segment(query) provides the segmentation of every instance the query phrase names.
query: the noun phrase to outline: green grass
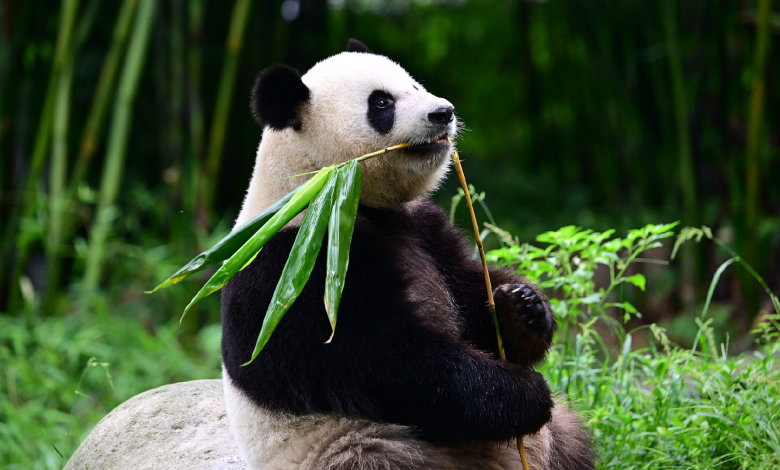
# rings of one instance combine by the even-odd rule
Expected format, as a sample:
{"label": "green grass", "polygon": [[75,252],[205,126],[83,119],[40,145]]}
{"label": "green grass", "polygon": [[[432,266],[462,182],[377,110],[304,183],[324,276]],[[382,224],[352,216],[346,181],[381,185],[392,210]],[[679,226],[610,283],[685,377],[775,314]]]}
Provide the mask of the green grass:
{"label": "green grass", "polygon": [[[211,325],[201,330],[192,346],[184,347],[177,339],[178,325],[175,321],[162,326],[145,325],[132,318],[115,316],[100,320],[91,315],[82,314],[36,320],[29,326],[23,318],[0,315],[0,362],[3,376],[0,380],[0,452],[0,468],[17,469],[46,469],[61,468],[62,462],[58,451],[67,459],[98,421],[120,403],[139,393],[169,383],[189,380],[220,377],[219,325]],[[78,387],[81,375],[84,379]]]}
{"label": "green grass", "polygon": [[[719,354],[714,342],[710,346],[713,354],[692,351],[669,343],[663,329],[652,327],[659,344],[640,350],[630,350],[632,335],[627,335],[622,352],[609,361],[598,360],[599,339],[595,330],[585,327],[576,337],[576,356],[562,356],[560,347],[554,348],[543,371],[555,390],[568,396],[583,413],[595,437],[602,468],[639,469],[695,468],[700,469],[776,469],[780,463],[780,347],[775,339],[762,345],[756,351],[736,357]],[[711,330],[706,326],[701,330],[705,337],[711,337]]]}
{"label": "green grass", "polygon": [[[646,279],[630,266],[647,250],[670,238],[673,225],[657,225],[631,231],[623,239],[570,227],[540,235],[538,246],[520,246],[504,232],[504,248],[487,253],[492,262],[513,266],[547,289],[562,329],[542,371],[558,394],[567,395],[594,433],[601,468],[641,469],[775,469],[780,463],[780,370],[779,315],[768,315],[755,333],[755,349],[737,356],[727,356],[728,345],[717,342],[708,310],[691,320],[696,332],[692,349],[673,344],[662,327],[651,325],[627,332],[623,323],[639,315],[628,299],[643,289],[653,292],[653,277]],[[143,288],[133,283],[108,288],[106,296],[92,298],[87,309],[74,300],[64,316],[0,316],[0,362],[3,366],[0,390],[0,468],[57,469],[100,419],[123,400],[149,389],[177,381],[219,377],[219,325],[207,323],[194,337],[183,332],[189,326],[176,324],[173,310],[167,322],[158,320],[169,302],[164,298],[128,295]],[[161,251],[150,250],[120,277],[129,277],[133,271],[145,284],[177,264]],[[594,282],[594,270],[605,264],[611,274],[609,286]],[[646,347],[635,347],[641,335]]]}

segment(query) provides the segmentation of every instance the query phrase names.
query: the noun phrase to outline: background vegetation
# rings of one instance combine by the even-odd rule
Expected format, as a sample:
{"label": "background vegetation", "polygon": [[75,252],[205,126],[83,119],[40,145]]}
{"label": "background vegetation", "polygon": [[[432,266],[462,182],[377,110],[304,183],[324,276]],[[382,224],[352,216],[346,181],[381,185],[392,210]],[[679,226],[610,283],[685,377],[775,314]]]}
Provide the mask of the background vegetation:
{"label": "background vegetation", "polygon": [[[680,220],[683,226],[706,225],[764,278],[771,291],[780,292],[780,86],[780,10],[771,0],[547,1],[495,0],[311,0],[207,2],[203,0],[44,1],[0,0],[0,372],[0,442],[0,464],[20,468],[56,468],[103,414],[132,395],[169,382],[219,376],[219,310],[216,296],[201,302],[180,327],[175,321],[200,284],[192,281],[147,297],[143,293],[227,232],[242,200],[261,133],[248,113],[248,93],[256,72],[277,61],[304,71],[355,37],[401,63],[433,93],[450,99],[467,128],[459,144],[469,182],[484,190],[494,223],[513,235],[487,238],[487,247],[520,246],[542,233],[570,224],[624,235],[631,227]],[[598,263],[583,271],[593,279],[592,294],[602,293],[603,315],[564,302],[558,316],[574,318],[546,372],[555,387],[582,401],[600,438],[605,467],[643,467],[651,453],[669,465],[732,468],[776,465],[777,446],[777,349],[771,326],[765,326],[760,346],[750,331],[767,322],[773,304],[763,287],[713,242],[688,243],[668,266],[671,244],[668,238],[624,274],[647,282],[611,286],[610,269]],[[436,197],[447,206],[459,184],[452,178]],[[563,285],[581,285],[582,280],[568,279],[549,295],[564,298]],[[468,223],[463,206],[457,208],[453,219]],[[718,281],[708,298],[712,277],[724,265]]]}

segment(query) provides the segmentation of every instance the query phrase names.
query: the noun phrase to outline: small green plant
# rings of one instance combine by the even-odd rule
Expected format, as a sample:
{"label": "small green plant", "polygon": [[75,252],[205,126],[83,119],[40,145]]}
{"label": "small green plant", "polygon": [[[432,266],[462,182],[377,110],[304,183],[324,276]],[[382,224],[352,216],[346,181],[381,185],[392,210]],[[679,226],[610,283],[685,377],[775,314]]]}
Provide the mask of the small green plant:
{"label": "small green plant", "polygon": [[[764,281],[731,249],[713,236],[709,229],[682,228],[675,247],[689,240],[711,239],[733,256],[716,271],[701,316],[695,319],[699,329],[698,340],[690,350],[672,343],[663,328],[654,324],[647,326],[652,336],[648,347],[634,348],[635,331],[624,331],[625,321],[639,314],[631,303],[609,299],[619,285],[629,283],[642,290],[646,288],[646,279],[640,274],[627,275],[632,262],[662,262],[643,258],[641,254],[672,237],[675,224],[652,225],[629,231],[625,238],[610,238],[615,231],[599,233],[570,226],[540,235],[536,240],[544,246],[518,245],[508,233],[495,227],[489,227],[507,246],[487,253],[488,259],[497,264],[512,267],[546,289],[562,329],[541,370],[555,391],[568,396],[568,401],[581,410],[593,433],[601,468],[632,469],[682,468],[705,469],[776,469],[780,464],[780,421],[777,417],[780,395],[780,307],[774,294],[767,289],[775,307],[775,313],[767,316],[752,333],[757,335],[755,350],[735,357],[727,356],[728,345],[716,343],[711,320],[706,315],[715,285],[723,271],[732,263],[739,262],[766,288]],[[611,347],[596,323],[600,320],[609,324],[618,342]],[[609,269],[608,285],[599,288],[594,280],[597,269]],[[606,310],[615,306],[618,316]]]}
{"label": "small green plant", "polygon": [[[644,291],[646,287],[646,279],[642,273],[627,275],[628,268],[635,262],[660,262],[656,260],[640,258],[641,253],[662,246],[662,240],[674,236],[672,230],[678,223],[656,225],[648,225],[640,229],[632,230],[623,238],[610,238],[615,230],[600,232],[569,226],[539,235],[536,240],[547,245],[541,248],[528,244],[519,245],[505,232],[496,227],[488,226],[507,246],[487,253],[488,260],[499,266],[510,266],[551,293],[550,301],[561,328],[560,338],[567,342],[571,328],[595,317],[601,318],[617,332],[621,331],[619,325],[606,310],[611,307],[619,309],[623,323],[640,314],[632,304],[626,301],[610,301],[610,295],[620,284],[629,283]],[[609,271],[609,284],[605,287],[597,287],[593,277],[599,264]]]}

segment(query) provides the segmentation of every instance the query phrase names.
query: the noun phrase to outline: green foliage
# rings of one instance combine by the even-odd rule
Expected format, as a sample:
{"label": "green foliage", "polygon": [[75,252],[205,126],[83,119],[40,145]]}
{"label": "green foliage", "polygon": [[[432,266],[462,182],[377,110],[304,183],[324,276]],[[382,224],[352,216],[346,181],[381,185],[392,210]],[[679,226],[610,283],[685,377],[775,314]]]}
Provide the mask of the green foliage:
{"label": "green foliage", "polygon": [[[679,468],[714,469],[774,469],[780,465],[780,422],[776,416],[780,403],[780,345],[776,339],[760,343],[756,351],[736,357],[728,357],[722,344],[720,349],[711,341],[708,353],[682,348],[670,343],[663,330],[655,325],[650,326],[657,342],[646,348],[631,351],[632,335],[628,333],[618,353],[601,360],[601,339],[592,322],[581,323],[575,338],[575,354],[564,355],[560,346],[554,347],[542,371],[556,391],[565,395],[582,411],[588,425],[593,431],[602,468],[636,469]],[[776,330],[779,316],[775,315],[758,331],[765,336]],[[700,323],[700,334],[711,339],[713,330],[706,323]]]}
{"label": "green foliage", "polygon": [[[737,262],[742,265],[749,275],[753,277],[762,287],[769,297],[776,311],[780,312],[780,301],[777,296],[773,293],[764,280],[747,262],[727,245],[713,236],[711,229],[703,225],[701,228],[689,227],[682,229],[675,243],[671,258],[674,258],[680,246],[687,241],[692,240],[699,242],[703,236],[713,241],[722,249],[729,253],[733,257],[721,266],[716,273],[714,282],[716,282],[723,270],[732,262]],[[707,306],[713,293],[711,287],[707,300]]]}
{"label": "green foliage", "polygon": [[[182,319],[189,309],[200,300],[222,288],[236,273],[246,267],[268,241],[274,235],[287,223],[307,206],[311,200],[320,190],[331,175],[332,168],[316,175],[307,182],[275,213],[244,243],[234,252],[199,291],[185,309]],[[225,245],[222,241],[217,245]]]}
{"label": "green foliage", "polygon": [[349,253],[358,209],[361,183],[361,175],[358,164],[350,162],[347,166],[347,171],[339,171],[337,175],[338,180],[336,184],[337,191],[334,196],[332,210],[330,216],[328,236],[328,245],[324,302],[332,329],[331,337],[325,342],[330,342],[335,332],[338,308],[343,290],[349,261]]}
{"label": "green foliage", "polygon": [[[654,324],[649,325],[654,340],[648,347],[632,349],[635,332],[627,332],[606,308],[616,307],[624,321],[639,313],[630,303],[610,301],[609,296],[617,285],[629,283],[642,290],[648,287],[641,272],[628,276],[627,271],[643,251],[660,246],[662,240],[671,237],[674,224],[649,225],[641,229],[629,231],[625,238],[611,238],[614,230],[599,233],[570,226],[536,237],[545,247],[513,244],[488,253],[488,258],[501,265],[509,265],[547,289],[561,328],[542,371],[555,391],[568,397],[574,407],[581,411],[594,435],[601,468],[638,469],[676,468],[717,469],[774,469],[780,465],[780,421],[776,416],[780,403],[780,310],[766,318],[753,333],[759,334],[756,350],[736,357],[726,356],[727,345],[716,345],[710,319],[697,318],[699,344],[690,349],[679,347],[669,340],[664,329]],[[599,265],[609,270],[609,284],[598,288],[594,278]],[[609,325],[618,340],[610,346],[610,336],[600,326],[599,319]],[[697,234],[684,228],[680,240],[689,239]],[[506,232],[498,231],[498,235],[508,240]]]}
{"label": "green foliage", "polygon": [[[275,328],[303,290],[313,269],[322,244],[331,214],[333,195],[339,179],[333,170],[316,174],[313,180],[322,175],[325,182],[324,186],[313,199],[304,217],[289,255],[268,307],[257,341],[250,360],[244,366],[254,360],[268,341]],[[360,168],[355,163],[352,168]]]}
{"label": "green foliage", "polygon": [[96,320],[94,312],[84,312],[79,314],[35,320],[28,324],[24,318],[0,315],[0,362],[3,366],[0,386],[0,468],[17,469],[54,469],[63,467],[58,451],[67,459],[98,421],[120,403],[139,393],[170,382],[220,377],[219,352],[220,327],[216,324],[202,329],[191,346],[185,347],[178,340],[177,323],[170,323],[155,327],[116,315],[109,319],[105,311],[101,316],[105,320]]}
{"label": "green foliage", "polygon": [[[559,320],[563,338],[567,341],[570,328],[593,317],[601,318],[614,328],[617,324],[607,312],[608,308],[613,307],[622,311],[621,317],[625,323],[633,316],[640,316],[637,310],[629,301],[609,302],[609,296],[617,285],[630,283],[644,291],[646,282],[644,275],[640,273],[628,275],[627,270],[643,252],[662,246],[661,240],[674,236],[672,230],[678,223],[662,225],[648,225],[643,228],[629,231],[625,238],[610,238],[616,231],[610,230],[601,233],[569,226],[539,235],[537,241],[548,244],[544,248],[526,244],[518,245],[502,230],[491,227],[509,246],[491,251],[486,255],[489,261],[499,266],[514,266],[516,270],[552,293],[560,293],[560,297],[552,294],[550,298],[553,310]],[[599,264],[609,270],[609,284],[605,287],[597,287],[594,276]]]}

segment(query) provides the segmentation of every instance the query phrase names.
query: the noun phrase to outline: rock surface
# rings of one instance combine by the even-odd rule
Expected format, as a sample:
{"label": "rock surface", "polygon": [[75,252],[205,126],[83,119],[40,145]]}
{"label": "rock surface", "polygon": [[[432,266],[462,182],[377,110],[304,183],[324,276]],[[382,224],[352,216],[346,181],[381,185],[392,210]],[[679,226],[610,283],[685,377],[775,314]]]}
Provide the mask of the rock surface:
{"label": "rock surface", "polygon": [[103,418],[79,447],[66,466],[65,470],[108,469],[141,469],[244,470],[246,466],[240,457],[229,426],[223,396],[222,380],[199,380],[168,385],[142,393],[126,401]]}

